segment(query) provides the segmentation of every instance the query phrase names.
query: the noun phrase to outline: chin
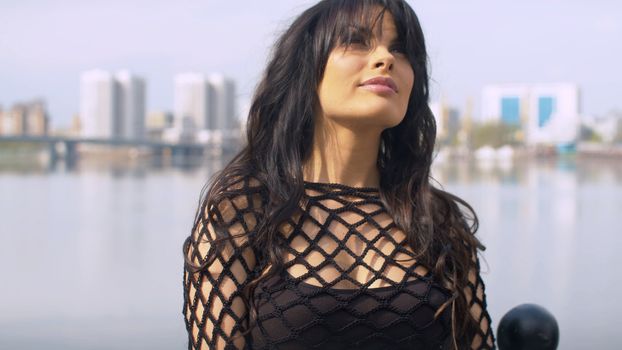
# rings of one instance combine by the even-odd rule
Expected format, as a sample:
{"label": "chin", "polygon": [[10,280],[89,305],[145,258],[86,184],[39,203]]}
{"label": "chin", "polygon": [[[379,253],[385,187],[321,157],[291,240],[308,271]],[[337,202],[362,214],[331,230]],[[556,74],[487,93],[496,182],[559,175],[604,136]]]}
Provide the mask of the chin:
{"label": "chin", "polygon": [[379,121],[383,125],[389,125],[389,127],[394,126],[398,124],[404,119],[405,113],[400,113],[396,111],[392,108],[383,108],[385,109],[380,109],[371,113],[368,109],[367,113],[369,118]]}
{"label": "chin", "polygon": [[387,120],[385,124],[385,129],[391,128],[396,126],[400,124],[403,120],[404,118],[403,116],[401,117],[387,118]]}
{"label": "chin", "polygon": [[380,106],[377,104],[371,104],[359,104],[356,108],[344,110],[334,113],[329,113],[329,118],[342,123],[346,123],[350,125],[358,125],[363,126],[366,128],[373,127],[382,130],[393,127],[401,123],[405,116],[405,112],[398,111],[392,106],[384,104]]}

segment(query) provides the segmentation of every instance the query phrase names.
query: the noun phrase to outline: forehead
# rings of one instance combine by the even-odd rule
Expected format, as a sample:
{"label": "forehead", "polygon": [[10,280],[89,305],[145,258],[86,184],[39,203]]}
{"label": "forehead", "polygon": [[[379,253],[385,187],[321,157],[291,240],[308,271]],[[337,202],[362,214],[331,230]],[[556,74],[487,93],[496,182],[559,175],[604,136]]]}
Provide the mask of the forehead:
{"label": "forehead", "polygon": [[397,36],[396,28],[393,17],[391,13],[386,10],[383,16],[382,21],[378,21],[372,31],[374,35],[380,38],[385,34],[389,36]]}

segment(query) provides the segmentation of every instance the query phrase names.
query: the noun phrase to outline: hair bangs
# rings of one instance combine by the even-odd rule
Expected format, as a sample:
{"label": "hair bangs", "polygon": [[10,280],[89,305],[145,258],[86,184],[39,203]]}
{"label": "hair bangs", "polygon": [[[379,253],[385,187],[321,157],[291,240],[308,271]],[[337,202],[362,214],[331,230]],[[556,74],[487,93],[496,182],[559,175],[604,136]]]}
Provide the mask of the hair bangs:
{"label": "hair bangs", "polygon": [[418,53],[416,42],[416,33],[408,28],[417,28],[419,24],[414,15],[409,13],[408,9],[392,1],[380,0],[339,0],[331,2],[319,27],[325,29],[325,33],[319,33],[318,39],[322,40],[324,49],[327,53],[336,47],[342,45],[348,48],[353,42],[362,41],[368,43],[374,36],[382,33],[382,22],[387,11],[392,15],[397,33],[397,40],[404,48],[405,52],[413,64],[417,61],[416,57]]}

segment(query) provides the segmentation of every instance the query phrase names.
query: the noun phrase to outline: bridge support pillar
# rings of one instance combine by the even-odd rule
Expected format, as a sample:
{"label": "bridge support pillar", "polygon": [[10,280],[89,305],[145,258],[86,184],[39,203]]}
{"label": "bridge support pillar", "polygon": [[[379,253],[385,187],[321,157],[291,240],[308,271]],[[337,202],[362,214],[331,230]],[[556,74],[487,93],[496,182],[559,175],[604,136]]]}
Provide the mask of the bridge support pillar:
{"label": "bridge support pillar", "polygon": [[49,143],[48,143],[49,163],[51,167],[55,167],[54,166],[57,162],[59,158],[58,145],[59,144],[55,142],[51,142]]}
{"label": "bridge support pillar", "polygon": [[78,158],[77,145],[75,141],[66,141],[64,142],[65,150],[65,162],[67,169],[71,169],[75,168]]}

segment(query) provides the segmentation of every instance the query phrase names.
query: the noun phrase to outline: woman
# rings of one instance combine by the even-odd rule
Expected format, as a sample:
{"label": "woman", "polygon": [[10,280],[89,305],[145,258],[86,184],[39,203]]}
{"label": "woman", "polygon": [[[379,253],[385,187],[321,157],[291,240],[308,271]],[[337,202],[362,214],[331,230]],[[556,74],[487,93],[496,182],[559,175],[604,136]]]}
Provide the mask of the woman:
{"label": "woman", "polygon": [[247,145],[212,180],[197,212],[192,233],[185,242],[184,310],[190,349],[494,349],[494,341],[476,250],[485,248],[474,235],[478,221],[471,207],[459,198],[433,187],[429,180],[436,129],[433,116],[428,107],[427,57],[422,31],[415,13],[404,0],[324,0],[302,13],[276,43],[272,56],[252,101],[247,123]]}

